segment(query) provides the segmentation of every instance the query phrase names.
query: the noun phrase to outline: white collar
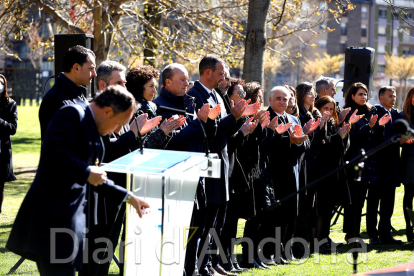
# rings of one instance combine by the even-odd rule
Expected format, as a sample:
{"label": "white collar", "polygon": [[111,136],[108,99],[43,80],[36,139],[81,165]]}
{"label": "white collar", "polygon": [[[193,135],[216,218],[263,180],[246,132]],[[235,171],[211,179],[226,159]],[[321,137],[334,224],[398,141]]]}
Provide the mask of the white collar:
{"label": "white collar", "polygon": [[387,111],[391,112],[391,109],[388,109],[383,106],[380,104],[378,105],[380,106],[387,110]]}
{"label": "white collar", "polygon": [[212,90],[209,89],[205,86],[199,81],[199,82],[206,91],[210,94],[212,93]]}

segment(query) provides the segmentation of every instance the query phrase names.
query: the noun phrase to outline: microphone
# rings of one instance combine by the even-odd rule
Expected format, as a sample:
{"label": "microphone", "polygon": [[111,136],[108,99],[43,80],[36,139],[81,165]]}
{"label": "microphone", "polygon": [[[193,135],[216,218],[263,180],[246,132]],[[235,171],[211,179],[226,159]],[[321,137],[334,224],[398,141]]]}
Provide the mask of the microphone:
{"label": "microphone", "polygon": [[156,103],[157,109],[162,110],[170,111],[175,112],[181,115],[188,115],[193,117],[193,118],[197,116],[194,114],[189,113],[184,110],[180,109],[173,108],[169,107],[163,106],[157,104]]}
{"label": "microphone", "polygon": [[402,119],[399,119],[395,121],[395,122],[392,126],[392,133],[396,135],[399,135],[404,136],[408,138],[414,138],[414,130],[410,128],[408,123],[406,120]]}

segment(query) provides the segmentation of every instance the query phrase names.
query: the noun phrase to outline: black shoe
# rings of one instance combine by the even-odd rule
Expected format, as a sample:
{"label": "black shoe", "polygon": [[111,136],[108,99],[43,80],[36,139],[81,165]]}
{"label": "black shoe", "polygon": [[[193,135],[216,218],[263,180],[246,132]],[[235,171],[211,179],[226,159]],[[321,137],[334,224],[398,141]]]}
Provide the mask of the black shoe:
{"label": "black shoe", "polygon": [[275,266],[278,264],[272,259],[274,258],[268,258],[270,259],[262,260],[261,260],[263,264],[265,264],[267,266]]}
{"label": "black shoe", "polygon": [[414,242],[414,237],[413,228],[411,227],[406,227],[406,232],[407,242]]}
{"label": "black shoe", "polygon": [[374,237],[370,238],[370,243],[368,244],[373,245],[377,245],[381,244],[381,242],[379,238],[377,237]]}
{"label": "black shoe", "polygon": [[290,264],[287,260],[280,256],[280,257],[275,259],[275,262],[279,265],[290,265]]}
{"label": "black shoe", "polygon": [[236,271],[230,271],[236,273],[240,273],[246,271],[247,269],[248,268],[244,268],[240,267],[240,266],[237,261],[238,260],[233,260],[232,263],[235,270]]}
{"label": "black shoe", "polygon": [[330,237],[328,237],[328,241],[330,245],[331,249],[333,247],[338,248],[343,246],[345,244],[341,242],[339,242],[337,243],[333,241]]}
{"label": "black shoe", "polygon": [[319,246],[318,250],[320,254],[330,254],[332,253],[332,249],[329,242],[327,242]]}
{"label": "black shoe", "polygon": [[380,237],[380,240],[382,244],[401,244],[404,243],[400,240],[394,239],[391,235],[387,235],[387,236]]}
{"label": "black shoe", "polygon": [[259,265],[265,269],[271,269],[271,268],[262,262],[260,258],[257,258],[253,260]]}
{"label": "black shoe", "polygon": [[255,260],[251,260],[251,262],[247,262],[243,260],[245,259],[241,259],[240,264],[243,267],[248,269],[255,268],[257,269],[266,270],[266,269],[258,264],[257,264]]}

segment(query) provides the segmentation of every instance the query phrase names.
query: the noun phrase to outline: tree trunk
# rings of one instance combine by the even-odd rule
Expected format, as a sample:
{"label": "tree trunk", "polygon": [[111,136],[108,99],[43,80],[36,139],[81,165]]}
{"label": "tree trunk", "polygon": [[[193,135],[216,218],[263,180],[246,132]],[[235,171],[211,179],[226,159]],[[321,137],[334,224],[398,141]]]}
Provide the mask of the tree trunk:
{"label": "tree trunk", "polygon": [[[246,82],[255,81],[259,82],[263,87],[264,83],[264,74],[263,61],[266,45],[266,37],[265,30],[266,16],[268,12],[270,0],[249,0],[247,27],[247,34],[245,44],[245,51],[243,71],[243,77]],[[268,98],[266,94],[264,98]]]}
{"label": "tree trunk", "polygon": [[[154,43],[155,38],[151,37],[151,33],[146,27],[144,35],[144,63],[156,67],[156,59],[158,47],[158,46],[159,45]],[[144,14],[145,19],[149,21],[154,27],[154,28],[159,29],[161,24],[161,19],[162,19],[160,11],[159,13],[159,8],[155,8],[153,5],[147,4],[146,7]]]}

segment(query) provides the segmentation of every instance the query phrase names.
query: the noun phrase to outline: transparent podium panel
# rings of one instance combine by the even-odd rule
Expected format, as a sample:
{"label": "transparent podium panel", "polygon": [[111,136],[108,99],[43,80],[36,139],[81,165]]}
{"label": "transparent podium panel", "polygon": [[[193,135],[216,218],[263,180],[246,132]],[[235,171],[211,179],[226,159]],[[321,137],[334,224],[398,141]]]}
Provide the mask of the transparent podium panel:
{"label": "transparent podium panel", "polygon": [[144,214],[141,220],[132,205],[127,205],[125,256],[119,256],[120,261],[124,259],[125,275],[163,275],[183,275],[186,246],[196,191],[200,176],[213,177],[220,177],[220,162],[216,154],[206,157],[204,153],[182,152],[161,150],[145,149],[143,154],[137,150],[103,166],[106,171],[125,173],[127,180],[127,187],[138,197],[145,200],[150,206],[150,213]]}

